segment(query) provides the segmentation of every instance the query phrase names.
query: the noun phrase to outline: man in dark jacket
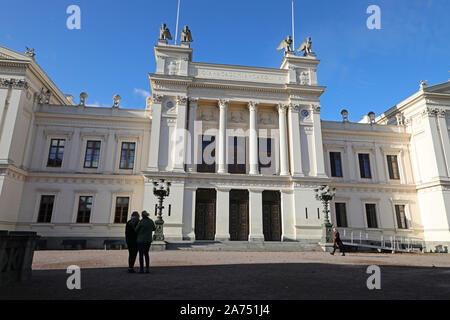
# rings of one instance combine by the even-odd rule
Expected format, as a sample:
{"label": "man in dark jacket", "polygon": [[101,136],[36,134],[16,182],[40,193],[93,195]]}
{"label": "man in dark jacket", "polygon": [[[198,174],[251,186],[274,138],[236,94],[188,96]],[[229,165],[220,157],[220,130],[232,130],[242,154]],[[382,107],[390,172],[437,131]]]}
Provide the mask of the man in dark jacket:
{"label": "man in dark jacket", "polygon": [[137,235],[136,228],[139,222],[140,217],[138,212],[133,212],[132,217],[131,215],[131,220],[127,222],[125,234],[126,234],[126,241],[129,253],[128,266],[129,264],[128,272],[131,273],[135,273],[134,268],[135,263],[138,251],[137,240]]}
{"label": "man in dark jacket", "polygon": [[334,250],[331,254],[333,256],[338,248],[342,254],[342,256],[345,256],[345,247],[340,237],[340,233],[339,233],[337,228],[335,228],[333,229],[334,233]]}
{"label": "man in dark jacket", "polygon": [[146,269],[146,273],[149,273],[149,253],[151,245],[153,231],[155,231],[156,227],[152,219],[149,218],[149,214],[144,210],[142,213],[142,219],[139,223],[136,229],[137,235],[137,242],[139,253],[140,273],[144,273],[144,258],[145,256]]}

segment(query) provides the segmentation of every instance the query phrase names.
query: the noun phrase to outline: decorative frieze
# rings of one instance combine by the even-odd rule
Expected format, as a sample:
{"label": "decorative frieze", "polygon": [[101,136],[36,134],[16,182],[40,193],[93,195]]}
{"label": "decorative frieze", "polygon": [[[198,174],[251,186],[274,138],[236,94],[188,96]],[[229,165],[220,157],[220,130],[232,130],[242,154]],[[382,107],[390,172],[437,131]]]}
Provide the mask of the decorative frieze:
{"label": "decorative frieze", "polygon": [[0,78],[0,88],[8,88],[10,87],[14,89],[20,89],[20,90],[24,89],[28,89],[29,85],[28,85],[27,81],[26,81],[22,79],[12,79],[14,78],[8,79],[4,78]]}

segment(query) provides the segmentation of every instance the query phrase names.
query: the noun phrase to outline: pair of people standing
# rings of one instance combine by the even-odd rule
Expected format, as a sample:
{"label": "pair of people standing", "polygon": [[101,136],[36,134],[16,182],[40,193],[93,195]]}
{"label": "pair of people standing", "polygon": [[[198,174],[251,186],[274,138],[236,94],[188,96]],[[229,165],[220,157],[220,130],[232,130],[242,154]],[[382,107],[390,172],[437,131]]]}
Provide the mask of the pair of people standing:
{"label": "pair of people standing", "polygon": [[128,272],[135,273],[134,268],[137,255],[139,252],[140,273],[144,273],[144,258],[145,260],[145,272],[149,273],[150,262],[149,253],[152,241],[152,235],[156,228],[155,224],[146,211],[142,212],[142,219],[141,221],[138,212],[133,212],[131,219],[126,225],[126,240],[129,252],[128,266],[129,264]]}

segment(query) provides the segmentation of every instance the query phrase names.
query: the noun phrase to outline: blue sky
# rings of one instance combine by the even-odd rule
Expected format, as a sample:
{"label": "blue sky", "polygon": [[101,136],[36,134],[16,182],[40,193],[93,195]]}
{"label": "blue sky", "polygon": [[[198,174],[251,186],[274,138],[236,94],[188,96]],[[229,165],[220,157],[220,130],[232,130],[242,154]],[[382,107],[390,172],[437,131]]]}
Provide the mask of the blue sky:
{"label": "blue sky", "polygon": [[[429,80],[429,84],[436,84],[449,80],[450,58],[450,0],[387,0],[305,1],[295,0],[296,19],[295,34],[296,47],[308,36],[312,36],[313,48],[321,62],[318,73],[319,83],[328,87],[321,100],[324,120],[339,120],[342,107],[349,109],[351,121],[358,121],[370,111],[381,113],[416,91],[420,80]],[[34,47],[37,53],[36,60],[64,93],[75,95],[77,102],[80,91],[89,93],[88,104],[111,106],[113,94],[118,93],[122,96],[121,105],[128,108],[143,108],[145,104],[145,92],[150,90],[147,75],[155,70],[153,45],[157,42],[159,25],[165,21],[174,34],[176,19],[177,0],[158,1],[154,0],[107,1],[103,0],[38,0],[9,1],[5,10],[0,10],[0,44],[17,51],[24,52],[25,46]],[[265,1],[247,0],[182,0],[180,25],[189,25],[193,35],[194,61],[279,68],[283,54],[276,49],[281,40],[291,33],[291,0]],[[73,3],[81,7],[81,30],[66,29],[67,7]],[[366,26],[368,5],[378,5],[381,9],[382,30],[369,30]]]}

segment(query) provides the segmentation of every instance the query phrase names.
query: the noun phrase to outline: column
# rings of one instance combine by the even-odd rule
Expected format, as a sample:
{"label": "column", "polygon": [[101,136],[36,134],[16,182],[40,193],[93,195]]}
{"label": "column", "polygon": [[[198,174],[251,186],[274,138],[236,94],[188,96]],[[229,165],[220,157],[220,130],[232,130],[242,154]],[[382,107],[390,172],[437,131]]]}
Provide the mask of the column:
{"label": "column", "polygon": [[223,174],[227,173],[226,159],[227,141],[226,130],[227,132],[227,112],[229,104],[229,100],[219,100],[220,117],[219,124],[219,128],[218,155],[217,164],[218,162],[218,173]]}
{"label": "column", "polygon": [[449,176],[450,172],[450,139],[449,137],[447,124],[446,117],[446,113],[445,109],[439,109],[438,112],[438,124],[441,138],[444,155],[445,159],[445,163],[447,170],[447,176]]}
{"label": "column", "polygon": [[162,110],[162,104],[163,96],[159,95],[154,95],[152,98],[152,122],[150,144],[148,160],[148,169],[152,171],[159,171],[159,161],[160,139],[161,130]]}
{"label": "column", "polygon": [[249,241],[258,242],[264,242],[263,225],[263,215],[262,196],[263,190],[249,190]]}
{"label": "column", "polygon": [[184,200],[183,223],[183,238],[191,241],[195,240],[195,223],[196,201],[196,188],[192,187],[185,187],[184,194]]}
{"label": "column", "polygon": [[304,176],[303,172],[302,163],[302,147],[300,131],[299,110],[299,106],[292,104],[289,106],[288,117],[289,137],[290,157],[291,173],[295,176]]}
{"label": "column", "polygon": [[216,217],[216,241],[227,241],[230,239],[229,226],[229,199],[230,189],[217,189]]}
{"label": "column", "polygon": [[425,171],[423,167],[421,171],[424,171],[428,173],[428,177],[421,177],[428,180],[432,180],[448,176],[446,164],[445,164],[440,160],[444,158],[442,151],[441,142],[438,130],[437,118],[438,110],[434,109],[427,108],[423,114],[424,119],[423,119],[425,131],[426,136],[428,140],[427,147],[428,150],[420,150],[427,162],[422,163],[428,163],[427,170]]}
{"label": "column", "polygon": [[313,125],[314,129],[313,133],[314,139],[315,159],[316,169],[316,175],[319,177],[327,177],[325,170],[324,156],[323,147],[322,134],[320,114],[321,110],[320,104],[312,106],[313,120]]}
{"label": "column", "polygon": [[280,151],[280,175],[285,176],[289,175],[288,149],[287,127],[286,118],[288,105],[280,104],[278,105],[279,121],[279,139],[280,147],[279,145]]}
{"label": "column", "polygon": [[189,129],[188,146],[189,154],[187,160],[187,164],[188,172],[197,172],[197,165],[198,159],[197,154],[197,150],[199,150],[198,140],[196,124],[197,114],[198,103],[198,99],[190,98],[189,101]]}
{"label": "column", "polygon": [[250,114],[249,119],[250,119],[249,134],[249,146],[250,158],[249,156],[250,164],[250,170],[249,175],[255,175],[259,174],[259,167],[258,144],[258,138],[257,117],[258,103],[250,102],[248,106]]}
{"label": "column", "polygon": [[177,122],[175,132],[175,147],[173,150],[173,157],[174,171],[181,172],[185,172],[184,165],[187,159],[186,140],[186,136],[187,114],[187,97],[182,97],[178,96],[177,99]]}
{"label": "column", "polygon": [[296,240],[295,228],[296,220],[295,216],[295,212],[292,200],[293,194],[293,190],[281,190],[281,206],[282,228],[282,241],[289,241]]}

